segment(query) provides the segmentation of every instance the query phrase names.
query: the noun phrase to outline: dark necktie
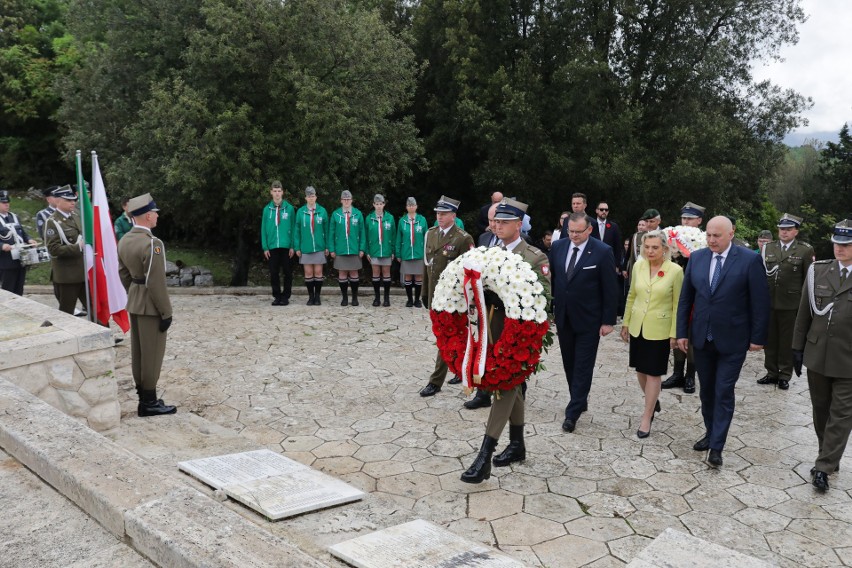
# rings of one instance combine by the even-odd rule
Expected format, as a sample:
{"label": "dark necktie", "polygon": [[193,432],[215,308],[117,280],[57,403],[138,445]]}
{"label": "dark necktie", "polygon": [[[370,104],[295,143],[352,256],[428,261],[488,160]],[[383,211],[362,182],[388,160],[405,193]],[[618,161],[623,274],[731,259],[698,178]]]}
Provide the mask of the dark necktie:
{"label": "dark necktie", "polygon": [[847,278],[849,269],[845,266],[840,272],[840,282],[841,286],[843,286]]}
{"label": "dark necktie", "polygon": [[[720,255],[715,255],[716,263],[710,285],[710,291],[712,295],[714,292],[720,278],[722,265],[722,261],[723,257]],[[706,340],[712,342],[713,340],[713,336],[712,331],[710,325],[708,325],[707,335]]]}
{"label": "dark necktie", "polygon": [[574,245],[572,255],[566,270],[566,277],[570,278],[574,270],[579,250],[579,247],[575,246]]}

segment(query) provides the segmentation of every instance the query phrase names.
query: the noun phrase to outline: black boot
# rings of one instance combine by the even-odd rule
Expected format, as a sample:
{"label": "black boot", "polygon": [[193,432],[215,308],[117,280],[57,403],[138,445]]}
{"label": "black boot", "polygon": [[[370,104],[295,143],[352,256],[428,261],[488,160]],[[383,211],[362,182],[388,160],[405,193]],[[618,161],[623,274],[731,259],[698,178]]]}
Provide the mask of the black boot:
{"label": "black boot", "polygon": [[157,400],[156,390],[142,390],[142,396],[138,410],[138,416],[142,417],[153,416],[176,413],[176,407],[174,406],[164,404],[162,400]]}
{"label": "black boot", "polygon": [[412,286],[411,282],[405,282],[405,289],[407,298],[406,307],[413,307],[414,303],[413,302],[413,293]]}
{"label": "black boot", "polygon": [[348,281],[345,282],[341,282],[339,283],[342,295],[341,306],[349,306],[348,293]]}
{"label": "black boot", "polygon": [[493,458],[493,465],[497,467],[504,467],[516,462],[520,462],[525,460],[524,425],[513,425],[509,424],[510,436],[510,442],[503,452]]}
{"label": "black boot", "polygon": [[374,278],[373,281],[374,294],[375,296],[373,301],[372,306],[377,307],[381,305],[380,293],[381,287],[381,278]]}
{"label": "black boot", "polygon": [[695,371],[694,364],[688,362],[686,366],[686,371],[684,379],[684,385],[683,389],[685,394],[691,394],[695,393]]}
{"label": "black boot", "polygon": [[497,443],[497,440],[485,434],[479,453],[470,468],[461,475],[461,481],[468,483],[481,483],[482,481],[490,478],[492,464],[491,459]]}
{"label": "black boot", "polygon": [[383,307],[390,307],[390,300],[389,298],[391,285],[391,281],[389,278],[383,280],[384,296]]}
{"label": "black boot", "polygon": [[358,292],[359,284],[357,280],[350,280],[350,284],[352,291],[352,303],[351,301],[352,306],[359,306],[358,296]]}
{"label": "black boot", "polygon": [[474,398],[465,402],[463,406],[468,409],[475,409],[489,407],[492,405],[491,396],[489,392],[478,388]]}
{"label": "black boot", "polygon": [[314,279],[314,305],[317,306],[321,305],[321,290],[323,282],[322,278]]}
{"label": "black boot", "polygon": [[676,360],[674,363],[674,367],[673,374],[661,383],[661,389],[667,389],[679,387],[683,387],[685,383],[684,368],[686,361],[684,360]]}
{"label": "black boot", "polygon": [[314,305],[315,299],[314,300],[315,294],[315,284],[312,279],[306,282],[306,287],[308,291],[309,298],[306,305],[310,306]]}
{"label": "black boot", "polygon": [[422,284],[415,284],[414,287],[414,297],[415,295],[414,307],[420,308],[422,305],[420,298],[422,286]]}

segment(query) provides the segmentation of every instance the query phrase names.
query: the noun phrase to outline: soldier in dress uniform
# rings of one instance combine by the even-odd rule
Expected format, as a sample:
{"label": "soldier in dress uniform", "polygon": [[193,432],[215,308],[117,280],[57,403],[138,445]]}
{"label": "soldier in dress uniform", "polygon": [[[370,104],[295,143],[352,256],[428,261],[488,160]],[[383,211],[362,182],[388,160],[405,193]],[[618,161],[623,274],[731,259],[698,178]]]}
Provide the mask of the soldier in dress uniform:
{"label": "soldier in dress uniform", "polygon": [[807,368],[807,376],[813,411],[813,421],[818,440],[818,456],[811,471],[814,487],[821,492],[829,489],[828,476],[837,471],[852,429],[852,277],[852,220],[847,219],[836,224],[831,238],[835,259],[814,262],[808,270],[805,287],[802,292],[793,335],[793,357],[795,372],[799,377],[803,363]]}
{"label": "soldier in dress uniform", "polygon": [[810,266],[814,260],[814,249],[807,243],[796,239],[802,222],[802,218],[785,213],[777,223],[779,239],[766,245],[760,253],[764,260],[772,304],[768,341],[765,347],[765,367],[768,373],[756,382],[761,385],[776,384],[781,390],[787,390],[793,372],[792,345],[793,332],[805,277]]}
{"label": "soldier in dress uniform", "polygon": [[36,227],[39,238],[44,239],[44,227],[47,220],[56,210],[55,203],[56,199],[52,193],[61,187],[54,185],[42,190],[42,193],[48,205],[47,207],[39,211],[36,215]]}
{"label": "soldier in dress uniform", "polygon": [[[661,383],[661,389],[683,388],[684,393],[691,394],[695,392],[695,371],[691,341],[687,353],[685,353],[679,349],[673,349],[673,374]],[[704,207],[688,201],[681,209],[680,225],[691,227],[700,228],[705,211]],[[680,265],[685,271],[689,258],[679,254],[673,261]]]}
{"label": "soldier in dress uniform", "polygon": [[[425,269],[424,274],[424,304],[426,308],[430,308],[434,291],[441,274],[450,262],[474,247],[473,237],[456,225],[455,221],[460,202],[442,195],[435,208],[438,225],[429,229],[426,234],[424,252]],[[446,378],[448,367],[438,352],[434,372],[430,375],[429,383],[419,392],[422,397],[432,396],[440,391]]]}
{"label": "soldier in dress uniform", "polygon": [[[502,391],[492,404],[482,445],[478,454],[470,468],[462,474],[461,481],[469,483],[479,483],[490,477],[491,466],[503,467],[525,459],[524,427],[525,419],[524,405],[526,385],[522,384],[508,391]],[[504,199],[497,207],[494,218],[496,227],[496,233],[506,249],[521,256],[548,284],[550,275],[548,257],[538,249],[528,244],[521,236],[522,221],[527,209],[526,204],[510,199]],[[486,313],[493,307],[493,316],[487,328],[495,343],[502,333],[505,317],[502,303],[495,293],[486,293]],[[492,459],[499,437],[508,421],[510,429],[510,441],[504,451]],[[549,286],[545,286],[545,294],[550,294]]]}
{"label": "soldier in dress uniform", "polygon": [[35,240],[31,239],[24,229],[16,215],[10,211],[10,196],[8,191],[0,189],[0,285],[2,289],[18,295],[23,295],[23,291],[26,273],[26,269],[19,259],[12,258],[12,251],[15,245],[26,243],[32,245],[37,244]]}
{"label": "soldier in dress uniform", "polygon": [[77,197],[69,185],[53,191],[57,211],[45,222],[45,244],[51,257],[51,278],[59,304],[59,310],[72,315],[78,300],[86,307],[85,271],[83,251],[85,247],[78,213],[75,209]]}
{"label": "soldier in dress uniform", "polygon": [[176,406],[166,405],[158,396],[156,391],[166,346],[167,332],[172,322],[172,309],[166,285],[165,265],[166,261],[164,245],[161,240],[153,236],[152,230],[157,224],[159,210],[150,194],[132,198],[128,203],[128,212],[133,217],[134,227],[118,242],[119,272],[122,283],[128,291],[127,311],[130,315],[132,374],[139,395],[138,416],[152,416],[176,413]]}

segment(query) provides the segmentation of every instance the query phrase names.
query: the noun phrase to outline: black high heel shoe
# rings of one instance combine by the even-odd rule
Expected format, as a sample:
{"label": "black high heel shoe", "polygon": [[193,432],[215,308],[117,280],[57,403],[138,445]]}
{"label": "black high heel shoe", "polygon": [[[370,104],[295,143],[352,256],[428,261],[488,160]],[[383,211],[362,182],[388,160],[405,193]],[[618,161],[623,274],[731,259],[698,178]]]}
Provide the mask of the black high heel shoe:
{"label": "black high heel shoe", "polygon": [[654,417],[653,413],[650,420],[649,430],[647,431],[637,430],[637,437],[641,439],[647,438],[650,434],[650,425],[652,425]]}
{"label": "black high heel shoe", "polygon": [[659,400],[657,400],[655,404],[654,413],[657,413],[661,411],[661,406]]}

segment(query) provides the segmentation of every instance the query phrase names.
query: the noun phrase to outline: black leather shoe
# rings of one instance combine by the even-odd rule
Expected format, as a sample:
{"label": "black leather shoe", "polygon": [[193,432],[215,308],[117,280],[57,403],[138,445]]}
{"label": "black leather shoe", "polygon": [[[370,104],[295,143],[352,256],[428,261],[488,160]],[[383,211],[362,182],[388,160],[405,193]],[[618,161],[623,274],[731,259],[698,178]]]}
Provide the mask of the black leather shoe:
{"label": "black leather shoe", "polygon": [[637,437],[641,439],[647,438],[650,434],[650,430],[648,431],[637,430]]}
{"label": "black leather shoe", "polygon": [[654,412],[658,414],[661,410],[661,406],[659,400],[657,400],[655,404]]}
{"label": "black leather shoe", "polygon": [[785,379],[780,379],[779,377],[778,384],[778,388],[782,390],[788,390],[789,388],[789,380]]}
{"label": "black leather shoe", "polygon": [[516,462],[521,462],[525,460],[525,447],[523,435],[524,425],[510,425],[510,442],[503,452],[493,458],[492,462],[495,467],[505,467]]}
{"label": "black leather shoe", "polygon": [[359,306],[359,301],[358,296],[353,294],[352,300],[351,301],[351,305],[354,306]]}
{"label": "black leather shoe", "polygon": [[176,407],[164,404],[163,400],[157,398],[156,391],[141,390],[141,399],[137,410],[138,416],[143,417],[163,415],[176,413]]}
{"label": "black leather shoe", "polygon": [[685,382],[684,375],[679,373],[674,373],[664,381],[660,384],[662,389],[668,389],[672,388],[683,387]]}
{"label": "black leather shoe", "polygon": [[568,432],[573,432],[575,430],[576,424],[575,420],[570,419],[566,418],[562,423],[562,427],[563,431]]}
{"label": "black leather shoe", "polygon": [[757,384],[763,385],[776,384],[780,381],[779,380],[778,377],[773,377],[768,374],[761,378],[762,379],[757,380]]}
{"label": "black leather shoe", "polygon": [[695,380],[694,376],[686,376],[684,380],[683,391],[687,394],[691,394],[695,393]]}
{"label": "black leather shoe", "polygon": [[378,307],[381,305],[381,301],[377,295],[372,303],[372,306],[377,307]]}
{"label": "black leather shoe", "polygon": [[409,298],[404,306],[410,308],[414,306],[413,300],[410,299]]}
{"label": "black leather shoe", "polygon": [[427,397],[432,396],[441,391],[441,386],[437,386],[429,382],[420,392],[420,397]]}
{"label": "black leather shoe", "polygon": [[468,409],[475,409],[489,407],[492,405],[491,396],[489,392],[482,390],[478,389],[474,398],[465,402],[463,406]]}
{"label": "black leather shoe", "polygon": [[705,451],[709,449],[709,438],[705,435],[692,446],[695,451]]}
{"label": "black leather shoe", "polygon": [[278,306],[282,305],[280,299],[276,298],[276,299],[272,301],[271,305],[274,306]]}
{"label": "black leather shoe", "polygon": [[282,298],[279,305],[284,306],[290,305],[289,304],[289,299],[285,298]]}
{"label": "black leather shoe", "polygon": [[[811,468],[810,472],[810,476],[813,477],[815,474],[817,470],[815,468]],[[835,468],[834,473],[839,472],[840,468],[839,465]]]}
{"label": "black leather shoe", "polygon": [[421,300],[417,299],[419,300],[415,300],[414,305],[414,307],[418,308],[422,308],[423,306]]}
{"label": "black leather shoe", "polygon": [[457,376],[453,376],[452,378],[448,380],[448,384],[455,385],[455,384],[459,384],[463,381],[462,380],[461,378]]}
{"label": "black leather shoe", "polygon": [[824,472],[819,471],[815,471],[813,478],[812,484],[818,491],[822,492],[826,492],[829,488],[828,475]]}
{"label": "black leather shoe", "polygon": [[349,304],[349,302],[348,297],[344,296],[341,301],[340,305],[343,306],[348,306]]}
{"label": "black leather shoe", "polygon": [[723,465],[723,461],[722,457],[721,450],[717,450],[711,449],[708,456],[707,460],[710,465],[714,467],[719,467]]}

